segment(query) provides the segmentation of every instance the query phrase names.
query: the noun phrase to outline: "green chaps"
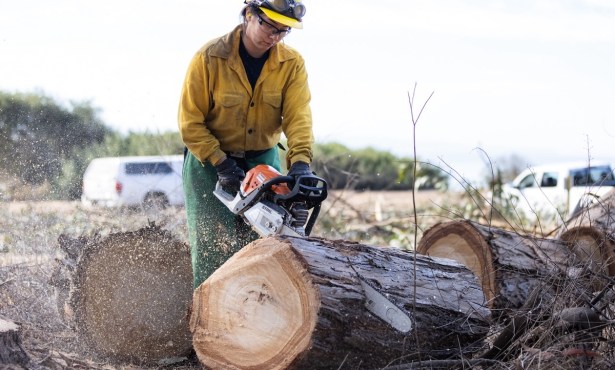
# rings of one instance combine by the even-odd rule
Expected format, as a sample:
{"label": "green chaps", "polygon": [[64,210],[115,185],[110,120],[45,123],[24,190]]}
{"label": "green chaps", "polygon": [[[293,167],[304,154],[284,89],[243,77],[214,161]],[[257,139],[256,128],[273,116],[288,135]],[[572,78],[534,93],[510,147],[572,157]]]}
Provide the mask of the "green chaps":
{"label": "green chaps", "polygon": [[[233,214],[213,193],[217,179],[215,167],[208,162],[202,163],[188,151],[186,151],[183,167],[183,185],[185,196],[185,206],[187,217],[188,235],[190,247],[194,282],[195,289],[236,252],[252,241],[260,237],[238,216]],[[259,164],[267,164],[280,171],[280,161],[277,146],[257,156],[247,159],[236,159],[238,165],[245,171],[249,170]]]}

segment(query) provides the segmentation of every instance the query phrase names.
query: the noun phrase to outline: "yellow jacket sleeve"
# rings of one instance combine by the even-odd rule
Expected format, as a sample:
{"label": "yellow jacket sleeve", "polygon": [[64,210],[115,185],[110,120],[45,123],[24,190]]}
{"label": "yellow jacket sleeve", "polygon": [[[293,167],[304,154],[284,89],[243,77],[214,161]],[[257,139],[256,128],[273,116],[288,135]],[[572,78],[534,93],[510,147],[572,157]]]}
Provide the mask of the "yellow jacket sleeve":
{"label": "yellow jacket sleeve", "polygon": [[182,87],[178,117],[179,131],[186,146],[201,162],[209,160],[213,165],[226,155],[220,148],[220,144],[216,137],[210,131],[205,124],[205,119],[211,107],[211,97],[209,93],[209,73],[206,62],[204,53],[199,52],[192,58]]}

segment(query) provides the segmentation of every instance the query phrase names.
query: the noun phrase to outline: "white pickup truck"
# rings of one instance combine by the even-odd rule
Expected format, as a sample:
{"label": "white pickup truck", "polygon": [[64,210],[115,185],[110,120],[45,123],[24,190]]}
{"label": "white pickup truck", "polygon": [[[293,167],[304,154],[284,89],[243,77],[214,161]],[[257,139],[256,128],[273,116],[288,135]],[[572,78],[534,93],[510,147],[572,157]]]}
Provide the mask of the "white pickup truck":
{"label": "white pickup truck", "polygon": [[158,208],[166,206],[184,206],[184,195],[182,183],[182,175],[183,155],[172,155],[170,156],[148,156],[114,157],[97,158],[92,160],[86,169],[83,180],[83,191],[81,199],[85,206],[99,205],[112,207],[117,206],[145,206],[149,208]]}
{"label": "white pickup truck", "polygon": [[569,218],[576,210],[608,192],[615,187],[615,179],[611,165],[604,162],[581,163],[573,163],[537,166],[528,168],[521,173],[509,184],[504,185],[503,190],[504,196],[511,200],[517,211],[529,220],[540,220],[560,222]]}

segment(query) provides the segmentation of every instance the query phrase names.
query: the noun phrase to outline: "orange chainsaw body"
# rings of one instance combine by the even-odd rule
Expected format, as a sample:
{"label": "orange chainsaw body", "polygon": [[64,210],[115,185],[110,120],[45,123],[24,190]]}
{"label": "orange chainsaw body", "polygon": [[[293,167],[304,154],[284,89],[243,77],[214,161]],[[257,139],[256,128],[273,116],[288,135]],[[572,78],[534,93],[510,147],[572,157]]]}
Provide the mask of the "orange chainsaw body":
{"label": "orange chainsaw body", "polygon": [[[283,175],[270,165],[261,164],[248,171],[241,185],[241,192],[244,196],[259,188],[261,185],[270,180]],[[290,193],[290,189],[286,183],[283,183],[275,185],[270,188],[274,193],[284,195]]]}

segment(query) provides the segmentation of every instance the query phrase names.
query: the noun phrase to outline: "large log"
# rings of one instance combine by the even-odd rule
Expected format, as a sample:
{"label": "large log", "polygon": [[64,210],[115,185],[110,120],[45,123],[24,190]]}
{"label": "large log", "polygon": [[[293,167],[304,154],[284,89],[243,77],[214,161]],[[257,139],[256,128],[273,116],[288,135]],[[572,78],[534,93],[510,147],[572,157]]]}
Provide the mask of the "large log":
{"label": "large log", "polygon": [[15,368],[16,369],[26,368],[26,365],[30,362],[30,358],[24,350],[21,344],[21,339],[19,335],[19,326],[13,322],[0,318],[0,368],[5,369]]}
{"label": "large log", "polygon": [[[578,209],[573,217],[569,220],[561,227],[557,236],[559,239],[564,240],[575,245],[575,251],[580,258],[586,261],[592,270],[598,275],[615,276],[615,189],[600,198],[595,199],[590,204],[583,208]],[[604,280],[598,285],[604,285]]]}
{"label": "large log", "polygon": [[169,232],[153,225],[136,231],[111,234],[104,238],[97,237],[72,239],[63,235],[59,239],[60,247],[64,252],[51,279],[57,290],[58,306],[69,323],[74,326],[79,336],[93,351],[114,361],[127,361],[143,363],[151,363],[188,355],[192,348],[188,320],[193,291],[190,257],[187,245],[179,241]]}
{"label": "large log", "polygon": [[417,247],[417,252],[430,256],[453,259],[466,266],[478,276],[490,307],[506,317],[509,313],[522,307],[532,290],[543,285],[545,280],[560,276],[564,278],[571,276],[577,277],[583,270],[575,255],[570,250],[570,245],[565,241],[522,235],[502,229],[479,224],[468,220],[439,223],[426,230]]}
{"label": "large log", "polygon": [[[378,368],[400,361],[470,355],[478,350],[489,328],[490,312],[485,306],[484,296],[476,278],[469,270],[454,261],[427,257],[397,250],[341,241],[331,241],[313,238],[307,239],[287,237],[259,239],[240,250],[195,290],[190,326],[195,351],[201,362],[210,368],[239,369],[295,369]],[[366,298],[360,279],[366,281],[396,304],[403,314],[410,318],[411,326],[397,329],[365,308]]]}

